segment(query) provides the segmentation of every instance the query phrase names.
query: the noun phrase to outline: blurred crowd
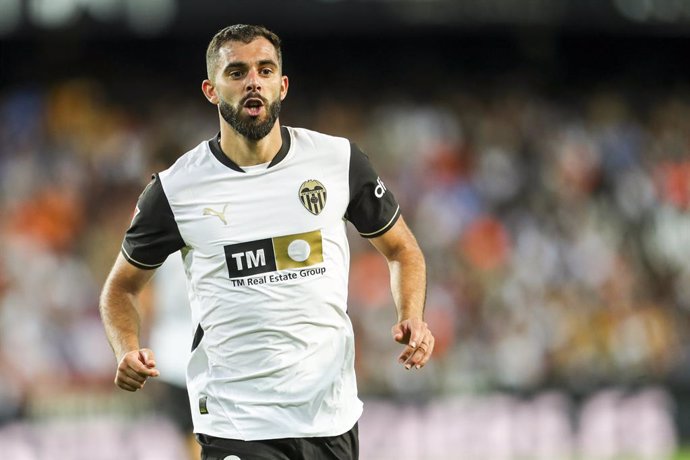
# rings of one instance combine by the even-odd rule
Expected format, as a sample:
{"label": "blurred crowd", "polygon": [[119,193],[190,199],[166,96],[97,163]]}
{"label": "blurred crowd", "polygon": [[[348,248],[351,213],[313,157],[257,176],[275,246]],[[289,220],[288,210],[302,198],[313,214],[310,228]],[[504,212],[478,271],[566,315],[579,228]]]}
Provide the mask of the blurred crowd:
{"label": "blurred crowd", "polygon": [[[642,94],[615,86],[553,94],[528,84],[474,85],[447,82],[422,99],[393,89],[376,95],[317,88],[306,99],[287,97],[282,123],[349,137],[367,152],[390,190],[394,192],[428,259],[427,319],[437,339],[433,362],[422,372],[404,371],[396,362],[398,350],[389,333],[395,318],[385,260],[351,230],[350,313],[357,336],[357,370],[362,395],[417,399],[500,390],[522,394],[555,387],[579,394],[610,385],[670,384],[690,387],[690,160],[690,93],[681,88],[654,88]],[[176,157],[217,132],[217,115],[196,88],[172,87],[141,102],[123,98],[100,80],[88,76],[58,80],[47,86],[12,85],[0,91],[0,423],[40,411],[36,406],[70,392],[111,393],[115,362],[104,335],[98,312],[98,293],[131,219],[135,201],[152,173],[166,168]]]}
{"label": "blurred crowd", "polygon": [[[445,100],[420,106],[406,101],[385,102],[374,110],[363,131],[356,132],[384,168],[428,257],[429,277],[427,316],[437,336],[436,365],[421,386],[435,394],[501,388],[523,392],[551,386],[582,393],[611,384],[635,385],[653,382],[687,384],[690,294],[690,104],[687,93],[670,91],[651,96],[651,103],[616,89],[582,91],[560,99],[520,87],[472,94],[449,89]],[[385,335],[375,332],[388,317],[384,263],[364,250],[354,257],[352,267],[353,318],[365,333],[360,336],[360,377],[372,388],[387,392],[405,392],[407,383],[394,373],[380,373],[380,366],[392,352]]]}

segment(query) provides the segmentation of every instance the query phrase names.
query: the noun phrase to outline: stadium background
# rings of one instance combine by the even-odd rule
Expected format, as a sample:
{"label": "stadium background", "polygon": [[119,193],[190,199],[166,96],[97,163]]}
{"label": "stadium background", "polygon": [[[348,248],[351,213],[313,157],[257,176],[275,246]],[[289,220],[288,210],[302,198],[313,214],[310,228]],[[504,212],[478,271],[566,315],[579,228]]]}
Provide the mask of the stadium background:
{"label": "stadium background", "polygon": [[399,201],[427,256],[430,276],[427,316],[438,340],[434,360],[422,373],[399,370],[388,331],[394,318],[384,261],[353,234],[350,313],[357,332],[358,376],[366,410],[361,426],[363,460],[690,458],[683,448],[690,443],[690,159],[690,0],[322,0],[268,1],[0,0],[0,457],[11,459],[180,459],[179,439],[146,394],[117,392],[111,384],[115,363],[102,332],[96,298],[130,218],[134,201],[152,172],[168,165],[180,153],[216,133],[217,117],[200,92],[206,42],[222,26],[238,22],[263,23],[283,37],[285,68],[291,84],[281,121],[348,137],[367,151]]}

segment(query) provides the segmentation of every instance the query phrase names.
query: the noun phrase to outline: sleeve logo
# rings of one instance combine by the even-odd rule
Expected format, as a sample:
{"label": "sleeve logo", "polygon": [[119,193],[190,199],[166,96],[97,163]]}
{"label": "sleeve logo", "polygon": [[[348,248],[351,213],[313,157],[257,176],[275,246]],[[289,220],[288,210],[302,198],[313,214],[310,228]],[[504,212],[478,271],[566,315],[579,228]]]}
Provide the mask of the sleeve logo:
{"label": "sleeve logo", "polygon": [[134,222],[135,218],[141,213],[140,209],[138,205],[136,205],[131,218],[130,227]]}
{"label": "sleeve logo", "polygon": [[300,185],[299,190],[299,198],[304,207],[312,214],[317,215],[322,211],[326,203],[327,193],[323,184],[316,180],[307,180]]}
{"label": "sleeve logo", "polygon": [[377,177],[377,185],[375,188],[374,193],[376,197],[380,199],[385,194],[387,190],[383,182],[380,177]]}

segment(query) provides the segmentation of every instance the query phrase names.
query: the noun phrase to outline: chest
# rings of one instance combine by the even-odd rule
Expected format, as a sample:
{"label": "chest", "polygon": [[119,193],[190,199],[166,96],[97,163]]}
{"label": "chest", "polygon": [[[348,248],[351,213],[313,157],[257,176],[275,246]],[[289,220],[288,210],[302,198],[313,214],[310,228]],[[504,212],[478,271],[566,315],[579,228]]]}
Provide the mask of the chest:
{"label": "chest", "polygon": [[326,162],[313,162],[305,164],[298,163],[272,171],[265,171],[255,174],[219,173],[205,177],[192,186],[180,191],[169,201],[182,236],[188,246],[200,250],[257,240],[330,228],[341,224],[349,201],[349,191],[346,168]]}

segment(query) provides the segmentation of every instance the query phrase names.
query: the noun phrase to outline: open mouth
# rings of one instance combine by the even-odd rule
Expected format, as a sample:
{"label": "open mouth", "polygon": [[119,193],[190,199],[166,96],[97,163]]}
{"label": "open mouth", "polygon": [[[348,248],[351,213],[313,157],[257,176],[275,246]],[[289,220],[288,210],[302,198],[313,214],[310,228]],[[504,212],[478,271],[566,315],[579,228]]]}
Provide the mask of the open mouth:
{"label": "open mouth", "polygon": [[258,98],[250,98],[245,101],[243,106],[247,113],[251,116],[258,116],[261,112],[261,111],[264,106],[264,104],[262,100]]}

